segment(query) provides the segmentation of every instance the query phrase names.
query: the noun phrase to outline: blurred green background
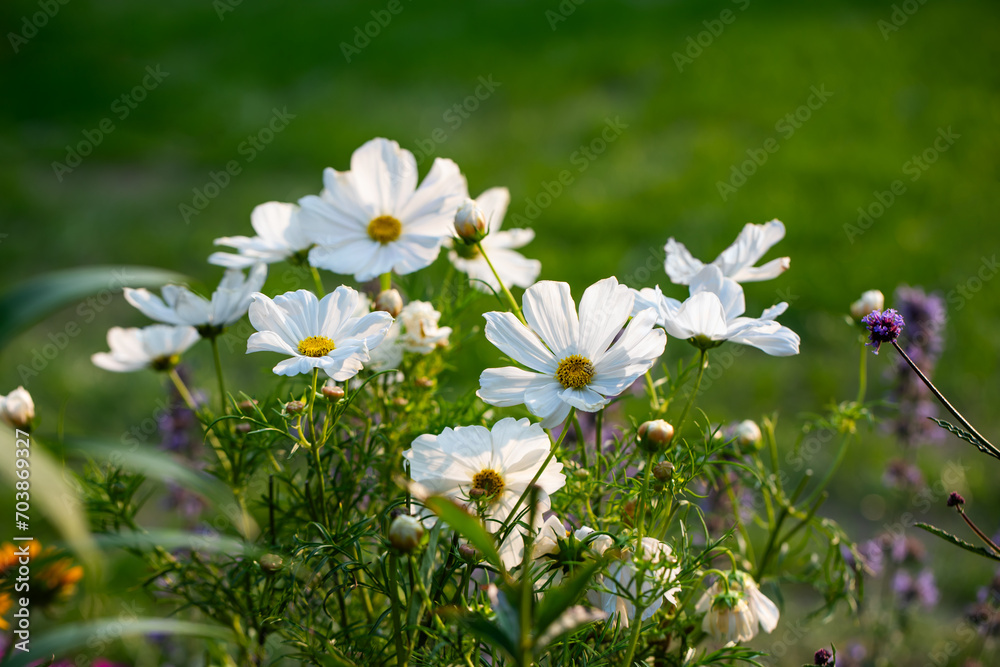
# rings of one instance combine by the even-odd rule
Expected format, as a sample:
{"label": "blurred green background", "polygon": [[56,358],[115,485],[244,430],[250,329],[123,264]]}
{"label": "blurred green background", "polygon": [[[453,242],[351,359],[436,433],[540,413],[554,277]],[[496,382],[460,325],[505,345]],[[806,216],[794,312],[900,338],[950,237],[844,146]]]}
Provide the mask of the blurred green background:
{"label": "blurred green background", "polygon": [[[707,262],[728,246],[744,223],[783,219],[788,236],[769,256],[791,255],[793,268],[777,281],[746,286],[749,315],[783,298],[792,304],[782,321],[803,336],[801,356],[777,360],[751,350],[711,388],[704,406],[715,420],[728,421],[779,411],[789,447],[801,423],[800,413],[854,397],[857,375],[857,336],[842,320],[848,306],[863,290],[916,284],[949,296],[947,347],[935,378],[984,434],[998,433],[1000,288],[993,259],[1000,249],[995,213],[1000,203],[1000,7],[994,2],[654,2],[440,2],[271,3],[231,0],[159,3],[16,1],[0,6],[5,42],[0,49],[0,220],[0,270],[4,287],[48,270],[92,264],[157,266],[181,271],[209,290],[222,273],[205,261],[219,235],[250,234],[249,213],[256,204],[319,192],[323,167],[347,168],[352,150],[374,136],[390,137],[417,154],[424,173],[435,155],[455,159],[467,177],[472,195],[505,184],[513,194],[507,225],[531,224],[538,236],[524,252],[543,261],[542,278],[569,281],[578,297],[589,283],[612,274],[634,287],[668,284],[662,269],[662,244],[672,235]],[[88,356],[103,349],[106,328],[146,323],[119,297],[69,308],[20,338],[2,354],[0,392],[23,383],[35,395],[45,432],[112,437],[148,417],[161,380],[151,374],[112,375],[93,368]],[[898,444],[872,432],[849,457],[826,511],[853,526],[860,540],[896,520],[892,509],[863,518],[858,499],[878,493],[885,460],[899,455]],[[997,506],[996,470],[970,448],[954,442],[919,453],[931,483],[947,460],[968,465],[966,490],[985,512]],[[947,624],[992,571],[968,555],[946,552],[962,567],[939,568]],[[496,350],[476,343],[463,356],[453,387],[470,391],[481,368],[496,364]],[[234,333],[225,362],[248,384],[269,377],[268,360],[242,357],[242,343]],[[195,215],[181,213],[231,160],[241,169]],[[44,345],[66,342],[35,376],[18,372]],[[592,160],[581,153],[611,123],[618,134]],[[888,355],[870,358],[873,396],[880,396]],[[297,288],[298,277],[273,268],[268,292]],[[277,110],[291,116],[280,133],[258,136]],[[847,625],[818,635],[842,643],[857,629]],[[417,284],[430,285],[444,272],[444,256]],[[546,198],[563,169],[573,177],[557,196]],[[812,654],[808,642],[786,657],[798,665]],[[207,349],[193,354],[210,386]],[[59,336],[74,321],[82,332],[68,340]],[[859,207],[873,215],[867,230],[859,226]],[[824,450],[810,463],[821,469],[830,456]],[[908,508],[906,498],[893,497],[887,507]],[[668,359],[688,352],[673,341]],[[953,518],[927,515],[955,528]]]}

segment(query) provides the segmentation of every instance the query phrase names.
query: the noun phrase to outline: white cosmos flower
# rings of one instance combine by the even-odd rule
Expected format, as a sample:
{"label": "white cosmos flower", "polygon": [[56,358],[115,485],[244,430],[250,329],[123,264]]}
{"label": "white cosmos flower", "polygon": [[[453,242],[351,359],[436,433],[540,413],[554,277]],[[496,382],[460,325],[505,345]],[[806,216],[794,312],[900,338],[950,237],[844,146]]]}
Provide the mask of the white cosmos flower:
{"label": "white cosmos flower", "polygon": [[210,300],[191,292],[186,286],[168,285],[162,288],[162,298],[143,288],[139,289],[125,288],[124,294],[127,301],[150,319],[178,326],[194,326],[208,336],[216,335],[223,329],[241,319],[246,313],[250,304],[252,294],[262,288],[267,276],[267,264],[256,263],[246,277],[240,269],[227,269],[222,280]]}
{"label": "white cosmos flower", "polygon": [[35,416],[35,407],[31,395],[22,385],[5,396],[0,396],[0,420],[15,429],[23,429],[30,425]]}
{"label": "white cosmos flower", "polygon": [[[523,419],[506,418],[499,421],[490,429],[480,426],[448,428],[438,435],[424,434],[415,439],[411,448],[403,453],[409,464],[411,478],[429,492],[461,500],[468,499],[471,489],[482,489],[486,494],[480,502],[485,503],[485,528],[495,533],[508,518],[518,499],[525,490],[549,454],[550,440],[540,426]],[[561,464],[553,458],[535,483],[541,488],[538,498],[538,514],[550,508],[549,496],[566,484]],[[500,546],[500,554],[505,567],[512,568],[522,561],[524,548],[521,523]]]}
{"label": "white cosmos flower", "polygon": [[224,237],[214,240],[215,245],[231,247],[239,253],[215,252],[209,258],[210,263],[228,268],[245,269],[259,262],[272,263],[286,260],[310,247],[313,242],[304,234],[299,221],[299,207],[295,204],[272,201],[256,206],[251,213],[251,224],[257,235],[252,237],[242,236]]}
{"label": "white cosmos flower", "polygon": [[[526,288],[536,281],[541,269],[540,261],[526,258],[515,250],[531,242],[534,237],[534,229],[516,229],[501,231],[502,222],[510,201],[508,188],[497,187],[484,192],[474,201],[486,216],[489,233],[480,243],[505,285]],[[469,276],[471,285],[482,292],[499,291],[500,286],[486,260],[476,246],[452,239],[448,258],[456,268]]]}
{"label": "white cosmos flower", "polygon": [[789,356],[799,353],[800,337],[790,329],[777,323],[774,319],[787,309],[788,304],[783,302],[766,309],[759,318],[744,317],[745,305],[743,290],[734,280],[724,277],[720,269],[713,265],[707,265],[693,278],[690,286],[691,296],[683,302],[664,296],[657,285],[655,289],[646,288],[636,292],[634,313],[644,309],[654,309],[657,317],[656,323],[664,328],[669,335],[686,340],[704,349],[719,345],[726,341],[754,346],[773,356]]}
{"label": "white cosmos flower", "polygon": [[257,331],[248,338],[247,353],[266,351],[276,352],[290,356],[273,367],[273,373],[280,375],[292,376],[321,369],[334,381],[344,381],[358,373],[369,359],[369,351],[382,341],[392,323],[391,315],[379,311],[356,317],[360,297],[357,291],[347,286],[341,286],[320,300],[313,293],[306,290],[285,293],[272,299],[261,293],[254,294],[249,313],[250,322]]}
{"label": "white cosmos flower", "polygon": [[756,583],[749,574],[742,572],[733,572],[728,576],[730,593],[726,594],[723,582],[717,581],[702,595],[696,606],[696,612],[706,614],[702,626],[704,631],[723,643],[751,640],[757,633],[758,627],[769,634],[776,628],[779,618],[779,610],[773,602],[761,593]]}
{"label": "white cosmos flower", "polygon": [[444,347],[448,345],[448,340],[453,328],[437,326],[442,313],[434,309],[432,303],[421,301],[410,301],[400,312],[399,319],[402,326],[402,332],[399,338],[399,343],[404,351],[428,354],[438,347]]}
{"label": "white cosmos flower", "polygon": [[92,362],[99,367],[114,372],[130,372],[147,368],[158,370],[169,370],[177,364],[180,356],[200,338],[197,330],[191,326],[173,326],[160,324],[148,326],[144,328],[129,328],[113,327],[108,331],[107,338],[110,352],[95,353],[92,357]]}
{"label": "white cosmos flower", "polygon": [[[768,280],[776,277],[789,268],[790,258],[784,257],[773,260],[759,267],[753,266],[769,249],[785,236],[785,228],[782,222],[775,219],[763,224],[748,223],[739,234],[735,242],[720,254],[711,264],[719,268],[724,276],[740,283]],[[676,284],[688,284],[706,264],[693,257],[683,244],[676,241],[671,237],[665,246],[666,253],[665,270],[672,282]]]}
{"label": "white cosmos flower", "polygon": [[342,274],[353,274],[356,280],[365,281],[391,271],[401,275],[410,273],[430,265],[436,258],[445,239],[450,237],[455,210],[468,197],[466,183],[456,164],[450,160],[438,158],[418,188],[417,165],[413,155],[393,141],[378,138],[365,143],[352,154],[350,171],[339,172],[329,168],[324,171],[324,190],[320,196],[308,196],[301,199],[300,219],[306,234],[318,245],[309,252],[309,261],[314,266]]}
{"label": "white cosmos flower", "polygon": [[667,336],[655,328],[656,312],[651,309],[637,311],[630,323],[634,297],[631,291],[612,277],[596,282],[584,292],[578,314],[567,283],[542,281],[528,288],[523,297],[523,312],[529,327],[525,327],[513,314],[505,312],[486,312],[486,337],[506,355],[532,370],[509,367],[484,370],[480,378],[481,389],[476,394],[487,403],[507,407],[524,403],[534,415],[542,418],[542,426],[551,429],[565,419],[571,407],[590,412],[599,410],[649,369],[664,350]]}
{"label": "white cosmos flower", "polygon": [[[673,585],[680,571],[669,545],[653,538],[645,537],[642,541],[642,553],[640,557],[646,570],[640,591],[637,586],[636,576],[639,566],[636,562],[636,555],[626,548],[609,563],[607,574],[595,578],[595,588],[588,592],[588,600],[609,615],[619,614],[619,621],[625,628],[634,620],[636,608],[635,602],[640,596],[647,605],[640,618],[644,622],[657,612],[665,600],[674,605],[678,604],[677,596],[681,591],[680,586]],[[596,555],[603,556],[614,542],[608,536],[602,535],[593,539],[589,546]],[[594,530],[585,526],[576,531],[575,537],[583,542]]]}

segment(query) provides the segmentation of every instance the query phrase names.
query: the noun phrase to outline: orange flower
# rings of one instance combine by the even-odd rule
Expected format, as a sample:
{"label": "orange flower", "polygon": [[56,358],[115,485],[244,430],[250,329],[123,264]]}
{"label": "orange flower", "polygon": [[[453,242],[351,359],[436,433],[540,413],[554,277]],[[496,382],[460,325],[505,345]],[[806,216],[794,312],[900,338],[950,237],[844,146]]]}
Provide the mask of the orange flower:
{"label": "orange flower", "polygon": [[3,618],[12,606],[12,601],[8,593],[0,593],[0,631],[4,631],[10,628],[9,623]]}

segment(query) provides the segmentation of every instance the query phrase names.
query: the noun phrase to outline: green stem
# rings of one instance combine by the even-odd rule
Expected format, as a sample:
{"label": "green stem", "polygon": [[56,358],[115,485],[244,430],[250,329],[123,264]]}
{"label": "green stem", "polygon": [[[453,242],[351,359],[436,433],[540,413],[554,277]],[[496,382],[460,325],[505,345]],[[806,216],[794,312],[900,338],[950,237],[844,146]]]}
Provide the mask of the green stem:
{"label": "green stem", "polygon": [[860,406],[863,403],[866,391],[867,379],[867,347],[862,346],[859,367],[859,389],[856,403],[857,402]]}
{"label": "green stem", "polygon": [[322,298],[325,296],[325,292],[319,272],[317,268],[313,266],[310,266],[311,274],[313,278],[318,297]]}
{"label": "green stem", "polygon": [[[640,500],[637,512],[636,552],[634,558],[644,559],[643,537],[645,514],[645,510],[648,500],[648,494],[653,465],[654,453],[650,453],[647,459],[642,488],[640,494]],[[637,597],[635,607],[635,613],[629,645],[625,660],[622,664],[626,666],[630,666],[636,650],[642,623],[642,615],[645,610],[642,597],[642,586],[645,573],[645,569],[639,568],[635,578]]]}
{"label": "green stem", "polygon": [[382,291],[389,291],[392,287],[392,276],[391,272],[387,272],[380,275],[380,287]]}
{"label": "green stem", "polygon": [[[315,436],[315,425],[313,419],[313,410],[316,399],[319,369],[315,368],[313,372],[311,391],[309,399],[307,423],[311,433],[311,448],[314,458],[318,480],[318,484],[320,511],[320,519],[325,527],[328,523],[328,516],[325,495],[325,476],[319,451],[321,444]],[[300,422],[301,437],[305,438],[305,429]]]}
{"label": "green stem", "polygon": [[660,412],[660,403],[652,377],[650,370],[645,373],[645,378],[647,390],[650,396],[651,403],[651,407],[654,412]]}
{"label": "green stem", "polygon": [[984,533],[976,526],[966,514],[961,505],[956,505],[956,508],[963,519],[973,531],[993,552],[1000,556],[1000,548]]}
{"label": "green stem", "polygon": [[484,249],[480,241],[475,245],[489,266],[501,289],[511,307],[512,311],[525,326],[528,326],[520,307],[515,299],[500,277]]}
{"label": "green stem", "polygon": [[395,637],[396,655],[396,663],[398,667],[405,667],[407,664],[407,656],[403,641],[403,636],[398,597],[398,558],[393,552],[389,558],[389,578],[390,598],[393,628]]}
{"label": "green stem", "polygon": [[212,348],[215,367],[220,394],[221,414],[227,414],[227,395],[218,344],[216,335],[210,338]]}
{"label": "green stem", "polygon": [[[198,408],[195,399],[174,367],[167,372],[182,399],[185,403],[193,412],[198,413]],[[232,465],[221,444],[211,431],[206,431],[206,439],[216,453],[221,465],[228,475],[232,480]]]}
{"label": "green stem", "polygon": [[700,350],[699,365],[699,371],[694,386],[676,427],[676,432],[679,437],[681,435],[687,417],[690,410],[699,391],[707,362],[707,350]]}

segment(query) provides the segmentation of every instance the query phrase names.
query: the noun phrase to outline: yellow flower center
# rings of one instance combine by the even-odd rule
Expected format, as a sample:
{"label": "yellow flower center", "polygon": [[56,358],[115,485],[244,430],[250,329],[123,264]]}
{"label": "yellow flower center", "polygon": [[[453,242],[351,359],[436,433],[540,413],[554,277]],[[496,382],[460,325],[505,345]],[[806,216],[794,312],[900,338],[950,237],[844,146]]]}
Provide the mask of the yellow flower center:
{"label": "yellow flower center", "polygon": [[374,218],[369,222],[367,230],[368,235],[374,240],[382,244],[387,244],[399,238],[402,230],[402,225],[399,220],[391,216],[384,215]]}
{"label": "yellow flower center", "polygon": [[324,336],[309,336],[298,343],[298,351],[301,355],[311,357],[319,357],[327,355],[329,352],[335,349],[335,345],[333,340]]}
{"label": "yellow flower center", "polygon": [[555,374],[556,378],[564,388],[580,389],[588,385],[593,378],[595,371],[593,365],[589,359],[580,355],[571,355],[560,361]]}
{"label": "yellow flower center", "polygon": [[160,371],[168,371],[175,367],[180,362],[180,356],[176,354],[172,355],[157,357],[150,362],[150,366],[153,370]]}
{"label": "yellow flower center", "polygon": [[477,489],[483,489],[487,498],[497,496],[504,490],[505,484],[501,475],[497,472],[491,469],[484,469],[473,476],[472,484],[472,488]]}

